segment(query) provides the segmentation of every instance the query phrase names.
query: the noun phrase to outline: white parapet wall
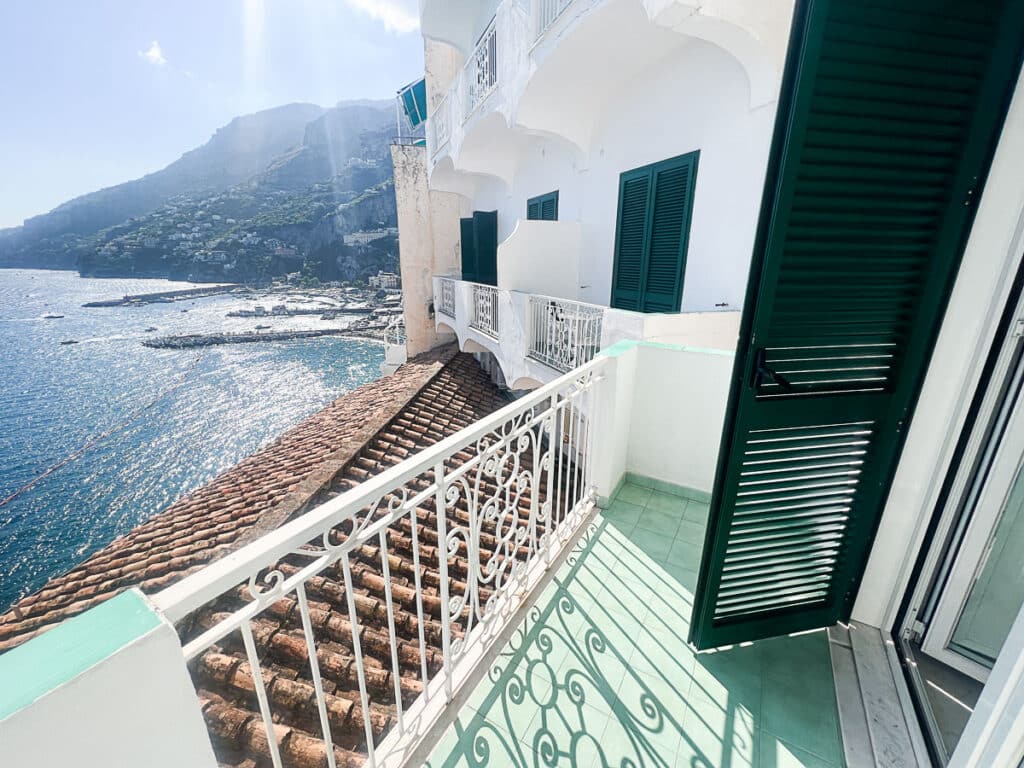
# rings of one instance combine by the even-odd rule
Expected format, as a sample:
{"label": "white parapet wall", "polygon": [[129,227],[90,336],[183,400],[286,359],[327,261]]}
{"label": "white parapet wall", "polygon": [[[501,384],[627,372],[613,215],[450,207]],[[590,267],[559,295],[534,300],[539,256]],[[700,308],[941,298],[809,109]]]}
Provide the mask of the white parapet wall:
{"label": "white parapet wall", "polygon": [[175,629],[138,590],[127,591],[0,656],[0,765],[9,768],[211,768],[217,765]]}
{"label": "white parapet wall", "polygon": [[497,248],[497,286],[504,290],[543,294],[573,300],[578,299],[580,286],[580,257],[581,227],[578,221],[541,221],[519,219],[510,235]]}
{"label": "white parapet wall", "polygon": [[621,342],[601,353],[615,362],[606,375],[609,380],[603,387],[601,434],[607,436],[595,450],[595,473],[599,496],[608,499],[627,472],[704,494],[711,494],[727,405],[734,354],[728,350],[699,349],[651,342]]}

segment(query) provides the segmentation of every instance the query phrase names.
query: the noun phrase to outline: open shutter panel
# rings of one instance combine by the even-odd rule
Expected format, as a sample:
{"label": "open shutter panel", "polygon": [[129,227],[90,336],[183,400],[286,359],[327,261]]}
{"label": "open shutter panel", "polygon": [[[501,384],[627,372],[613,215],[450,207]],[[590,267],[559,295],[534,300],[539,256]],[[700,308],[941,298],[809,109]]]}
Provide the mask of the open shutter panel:
{"label": "open shutter panel", "polygon": [[476,211],[473,215],[476,243],[477,273],[477,281],[489,285],[496,285],[497,280],[496,251],[498,242],[497,237],[497,211]]}
{"label": "open shutter panel", "polygon": [[816,0],[799,7],[784,83],[723,440],[689,639],[700,649],[825,626],[848,617],[969,228],[974,207],[1003,119],[1009,90],[1017,78],[1024,35],[1024,4],[985,0],[969,3],[916,0]]}
{"label": "open shutter panel", "polygon": [[637,311],[641,309],[641,290],[647,242],[648,224],[650,205],[652,172],[648,168],[623,174],[620,180],[619,207],[611,305],[616,308]]}
{"label": "open shutter panel", "polygon": [[478,269],[476,249],[476,237],[473,217],[460,219],[461,255],[462,280],[474,282],[478,281]]}
{"label": "open shutter panel", "polygon": [[642,310],[646,312],[674,312],[680,309],[685,257],[692,205],[697,153],[690,154],[655,166],[653,172],[653,206],[648,261],[644,279],[644,289],[642,297]]}

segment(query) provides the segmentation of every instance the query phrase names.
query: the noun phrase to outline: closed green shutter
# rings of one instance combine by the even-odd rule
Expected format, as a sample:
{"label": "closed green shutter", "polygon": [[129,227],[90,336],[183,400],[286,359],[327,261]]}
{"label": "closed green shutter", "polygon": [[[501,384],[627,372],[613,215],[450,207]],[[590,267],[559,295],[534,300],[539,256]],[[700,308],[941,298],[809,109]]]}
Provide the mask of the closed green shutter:
{"label": "closed green shutter", "polygon": [[812,0],[798,5],[779,109],[711,508],[689,639],[701,649],[829,625],[848,618],[969,229],[973,211],[1019,70],[1024,34],[1024,3],[981,0],[969,3],[922,0]]}
{"label": "closed green shutter", "polygon": [[475,211],[473,216],[476,244],[477,270],[477,281],[489,285],[496,285],[497,279],[496,252],[498,242],[497,235],[497,211]]}
{"label": "closed green shutter", "polygon": [[558,190],[532,198],[527,201],[527,220],[533,220],[556,221],[558,218]]}
{"label": "closed green shutter", "polygon": [[695,152],[624,173],[620,177],[619,207],[611,307],[648,312],[674,312],[680,309],[686,253],[689,235],[698,152]]}
{"label": "closed green shutter", "polygon": [[611,306],[622,309],[639,311],[641,307],[641,291],[643,267],[646,259],[652,175],[649,168],[623,173],[620,182],[618,221],[616,237]]}
{"label": "closed green shutter", "polygon": [[473,217],[460,218],[461,253],[462,280],[474,282],[478,281],[478,269],[476,247],[476,237]]}

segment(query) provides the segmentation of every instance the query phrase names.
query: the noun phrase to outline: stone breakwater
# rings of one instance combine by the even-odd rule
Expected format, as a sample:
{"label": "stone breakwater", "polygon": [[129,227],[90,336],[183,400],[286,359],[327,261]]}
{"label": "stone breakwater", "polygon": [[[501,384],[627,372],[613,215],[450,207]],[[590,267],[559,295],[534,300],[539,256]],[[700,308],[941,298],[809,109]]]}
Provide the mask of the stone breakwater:
{"label": "stone breakwater", "polygon": [[243,287],[236,284],[228,284],[159,292],[144,294],[126,295],[119,299],[103,300],[87,302],[81,305],[86,308],[99,307],[133,306],[151,303],[164,303],[191,299],[229,293]]}
{"label": "stone breakwater", "polygon": [[179,349],[229,344],[280,341],[328,336],[351,335],[348,329],[319,329],[315,330],[301,330],[270,332],[252,332],[173,335],[144,340],[143,346],[154,348]]}

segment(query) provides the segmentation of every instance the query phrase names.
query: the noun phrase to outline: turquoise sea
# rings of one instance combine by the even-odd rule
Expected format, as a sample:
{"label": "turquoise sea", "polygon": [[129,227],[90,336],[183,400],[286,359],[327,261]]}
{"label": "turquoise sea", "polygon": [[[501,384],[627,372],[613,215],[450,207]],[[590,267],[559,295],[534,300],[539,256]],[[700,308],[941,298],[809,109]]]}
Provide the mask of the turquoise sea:
{"label": "turquoise sea", "polygon": [[[191,350],[156,350],[141,346],[142,339],[163,334],[252,329],[258,320],[226,318],[225,313],[253,302],[226,296],[138,307],[82,308],[83,302],[190,286],[165,280],[87,279],[73,273],[35,270],[0,270],[0,612],[188,492],[275,438],[278,434],[340,395],[378,377],[384,349],[377,343],[334,338],[222,346]],[[314,316],[274,320],[274,329],[322,326]],[[41,476],[38,482],[9,502],[3,501]],[[59,319],[43,319],[46,314],[65,315]],[[62,339],[80,342],[61,346]]]}

